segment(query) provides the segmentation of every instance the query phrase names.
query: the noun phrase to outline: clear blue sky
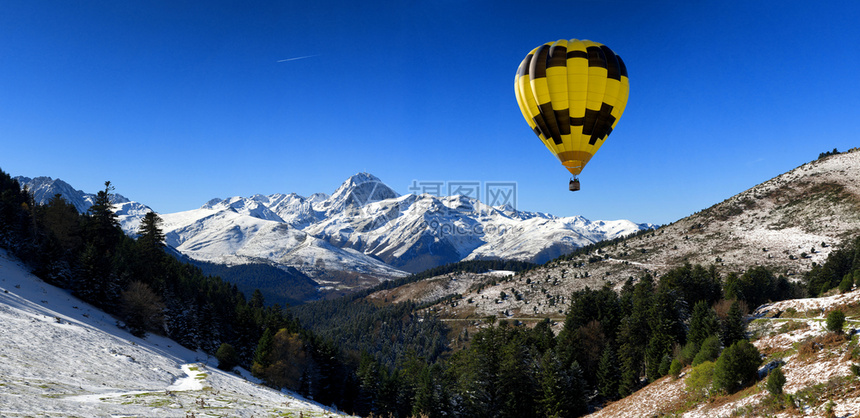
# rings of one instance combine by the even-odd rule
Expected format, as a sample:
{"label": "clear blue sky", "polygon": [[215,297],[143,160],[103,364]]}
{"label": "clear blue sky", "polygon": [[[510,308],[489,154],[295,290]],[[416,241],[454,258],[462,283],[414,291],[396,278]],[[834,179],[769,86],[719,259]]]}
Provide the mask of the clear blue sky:
{"label": "clear blue sky", "polygon": [[[636,222],[671,223],[817,157],[820,152],[860,146],[860,1],[840,1],[597,1],[328,1],[232,2],[210,1],[5,1],[0,6],[0,168],[13,175],[58,177],[87,192],[100,190],[105,180],[113,181],[117,192],[165,213],[197,208],[211,198],[253,194],[333,192],[348,176],[363,170],[374,174],[400,193],[407,193],[412,181],[516,181],[519,209],[595,219],[629,219]],[[568,173],[529,130],[518,109],[513,92],[514,74],[525,53],[545,42],[569,38],[589,39],[608,45],[626,61],[631,85],[629,104],[614,132],[582,173],[580,192],[567,192]]]}

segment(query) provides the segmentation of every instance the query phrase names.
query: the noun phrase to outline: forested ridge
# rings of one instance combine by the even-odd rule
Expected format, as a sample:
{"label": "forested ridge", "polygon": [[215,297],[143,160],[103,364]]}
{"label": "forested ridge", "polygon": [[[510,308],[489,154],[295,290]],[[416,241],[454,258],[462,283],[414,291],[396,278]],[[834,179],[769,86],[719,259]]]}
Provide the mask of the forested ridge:
{"label": "forested ridge", "polygon": [[[860,237],[845,243],[799,282],[792,282],[758,265],[741,272],[721,272],[716,266],[682,265],[657,278],[647,275],[627,280],[619,293],[608,287],[580,290],[571,295],[562,330],[555,335],[548,320],[529,327],[514,321],[488,319],[483,328],[471,335],[467,347],[451,351],[447,326],[433,315],[422,314],[417,303],[378,305],[365,301],[366,292],[291,308],[267,303],[261,292],[253,292],[249,300],[236,286],[165,254],[158,215],[151,213],[144,218],[136,240],[121,232],[110,206],[112,187],[108,181],[88,213],[82,215],[58,196],[45,205],[34,205],[32,197],[4,172],[0,171],[0,245],[29,264],[40,278],[64,288],[121,319],[133,334],[162,333],[190,348],[198,348],[216,356],[223,367],[244,366],[275,388],[287,388],[350,413],[381,416],[478,417],[578,416],[603,403],[624,397],[656,379],[688,365],[709,367],[715,390],[731,393],[755,381],[748,369],[759,366],[758,351],[746,340],[744,314],[759,303],[849,289],[860,279]],[[444,266],[426,277],[449,272],[494,269],[520,270],[531,267],[498,261]],[[402,279],[402,283],[423,279],[424,275]]]}

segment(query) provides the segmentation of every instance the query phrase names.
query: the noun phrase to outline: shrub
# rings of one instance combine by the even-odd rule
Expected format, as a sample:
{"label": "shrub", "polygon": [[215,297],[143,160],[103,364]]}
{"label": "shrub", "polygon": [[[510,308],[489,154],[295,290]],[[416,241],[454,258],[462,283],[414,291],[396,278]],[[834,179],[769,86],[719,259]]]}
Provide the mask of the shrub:
{"label": "shrub", "polygon": [[834,310],[827,315],[826,322],[826,327],[828,331],[841,333],[845,322],[845,317],[844,313],[840,310]]}
{"label": "shrub", "polygon": [[839,289],[840,293],[845,293],[849,292],[852,288],[854,284],[854,278],[852,274],[848,273],[843,278],[839,285]]}
{"label": "shrub", "polygon": [[697,366],[693,367],[685,381],[686,389],[694,398],[699,399],[710,396],[712,386],[715,363],[710,361],[706,361]]}
{"label": "shrub", "polygon": [[165,307],[159,296],[147,285],[139,281],[135,281],[130,284],[127,290],[121,292],[121,311],[127,327],[132,334],[138,337],[144,337],[147,331],[156,332],[162,331],[164,319],[163,315]]}
{"label": "shrub", "polygon": [[683,367],[682,363],[681,363],[677,358],[672,360],[669,370],[668,374],[674,378],[678,377]]}
{"label": "shrub", "polygon": [[758,376],[758,367],[761,362],[761,358],[760,351],[747,340],[740,340],[725,349],[716,362],[714,368],[713,381],[715,389],[733,393],[742,388],[747,386],[755,381]]}
{"label": "shrub", "polygon": [[783,394],[783,388],[786,382],[786,379],[782,371],[780,366],[770,371],[766,383],[766,388],[772,395],[777,396]]}
{"label": "shrub", "polygon": [[682,365],[691,365],[700,349],[699,345],[694,342],[690,341],[680,350],[680,354],[677,358]]}
{"label": "shrub", "polygon": [[227,343],[222,343],[218,350],[216,352],[215,356],[218,360],[218,368],[222,370],[229,371],[238,365],[238,357],[236,352],[233,346]]}
{"label": "shrub", "polygon": [[694,367],[708,361],[714,362],[719,356],[721,347],[717,336],[710,336],[703,342],[701,347],[693,360],[692,364]]}

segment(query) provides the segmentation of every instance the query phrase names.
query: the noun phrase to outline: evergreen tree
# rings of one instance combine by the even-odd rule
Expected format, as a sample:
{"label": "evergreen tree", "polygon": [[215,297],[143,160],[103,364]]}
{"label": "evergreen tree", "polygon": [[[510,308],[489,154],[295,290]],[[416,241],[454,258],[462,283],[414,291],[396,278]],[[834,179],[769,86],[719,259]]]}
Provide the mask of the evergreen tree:
{"label": "evergreen tree", "polygon": [[713,334],[704,340],[698,352],[695,356],[692,362],[692,366],[697,366],[702,363],[710,361],[713,362],[719,357],[721,349],[719,338]]}
{"label": "evergreen tree", "polygon": [[88,219],[86,224],[87,236],[88,241],[94,245],[101,252],[110,252],[120,239],[122,232],[119,227],[118,217],[114,212],[112,208],[113,187],[108,180],[105,184],[105,189],[97,193],[93,204],[88,210]]}
{"label": "evergreen tree", "polygon": [[618,396],[618,387],[621,376],[618,364],[617,356],[612,344],[609,344],[601,357],[597,374],[598,390],[600,395],[609,400],[615,400]]}
{"label": "evergreen tree", "polygon": [[725,349],[716,362],[713,373],[713,378],[714,386],[717,390],[721,390],[732,393],[753,383],[757,378],[758,367],[761,362],[760,352],[747,340],[741,339]]}
{"label": "evergreen tree", "polygon": [[502,347],[498,379],[503,405],[499,417],[505,417],[516,418],[531,415],[537,408],[536,399],[537,395],[536,390],[538,386],[534,378],[536,372],[531,368],[538,363],[533,358],[534,351],[528,346],[521,343],[519,338],[514,338]]}
{"label": "evergreen tree", "polygon": [[767,390],[774,396],[782,395],[784,386],[786,382],[786,379],[781,367],[777,367],[771,370],[768,374],[766,385]]}
{"label": "evergreen tree", "polygon": [[215,356],[218,361],[218,368],[222,370],[229,371],[238,365],[238,357],[236,351],[233,346],[227,343],[222,343],[218,350],[216,351]]}
{"label": "evergreen tree", "polygon": [[736,300],[732,302],[732,303],[727,316],[722,324],[720,338],[724,347],[730,346],[736,342],[746,338],[745,333],[745,322],[738,301]]}
{"label": "evergreen tree", "polygon": [[841,333],[844,326],[845,321],[845,317],[844,313],[840,310],[834,310],[829,313],[826,318],[826,329],[831,332],[837,333]]}
{"label": "evergreen tree", "polygon": [[628,317],[623,320],[619,332],[619,342],[618,357],[620,361],[620,378],[618,386],[619,396],[626,397],[634,392],[638,389],[640,381],[640,377],[643,371],[644,347],[640,345],[640,336],[642,332],[636,328],[633,321]]}
{"label": "evergreen tree", "polygon": [[575,361],[570,367],[565,368],[555,352],[550,350],[543,354],[540,364],[539,380],[540,390],[539,400],[540,414],[529,413],[523,416],[564,417],[570,417],[582,415],[587,412],[586,401],[586,384],[579,366]]}
{"label": "evergreen tree", "polygon": [[845,293],[849,292],[852,288],[854,284],[854,276],[850,273],[846,273],[839,285],[839,289],[840,293]]}
{"label": "evergreen tree", "polygon": [[253,308],[262,309],[265,305],[265,301],[262,293],[259,289],[255,289],[250,300],[249,300],[248,304]]}
{"label": "evergreen tree", "polygon": [[114,259],[118,246],[124,236],[120,228],[117,215],[113,212],[111,201],[113,188],[108,180],[105,184],[105,190],[98,192],[93,205],[89,209],[85,224],[86,238],[86,247],[81,258],[81,278],[76,287],[79,295],[87,301],[101,307],[111,309],[115,307],[118,300],[121,288],[118,277],[114,273]]}
{"label": "evergreen tree", "polygon": [[164,244],[165,236],[160,227],[162,220],[155,212],[150,211],[142,218],[138,232],[139,236],[138,241],[144,244],[144,248],[150,248],[154,250],[160,250],[164,248]]}
{"label": "evergreen tree", "polygon": [[697,302],[694,306],[690,320],[687,341],[694,343],[700,346],[705,339],[709,336],[718,334],[720,330],[719,325],[719,321],[714,311],[710,307],[705,300]]}
{"label": "evergreen tree", "polygon": [[165,256],[163,249],[165,236],[160,227],[162,220],[155,212],[150,211],[142,218],[138,233],[137,243],[139,268],[137,273],[138,279],[157,288],[162,288],[164,280],[163,273],[164,269],[163,265]]}
{"label": "evergreen tree", "polygon": [[685,265],[671,270],[662,276],[659,283],[659,288],[664,291],[672,290],[678,293],[681,299],[683,299],[687,304],[692,305],[700,301],[704,301],[709,305],[719,300],[721,293],[721,278],[713,265],[707,270],[700,265],[691,266],[688,262]]}

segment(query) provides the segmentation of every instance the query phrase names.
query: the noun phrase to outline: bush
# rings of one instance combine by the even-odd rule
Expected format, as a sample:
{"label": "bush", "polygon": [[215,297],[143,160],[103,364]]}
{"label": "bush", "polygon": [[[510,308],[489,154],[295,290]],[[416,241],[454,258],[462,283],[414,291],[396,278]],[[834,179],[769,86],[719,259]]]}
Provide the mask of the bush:
{"label": "bush", "polygon": [[677,358],[672,360],[669,370],[668,374],[674,378],[678,377],[683,367],[682,363],[681,363]]}
{"label": "bush", "polygon": [[828,331],[841,333],[845,322],[845,317],[844,313],[840,310],[834,310],[827,315],[826,322],[826,327]]}
{"label": "bush", "polygon": [[740,340],[725,349],[715,363],[713,379],[715,389],[724,391],[729,393],[733,393],[742,388],[747,386],[755,381],[758,376],[758,367],[761,362],[761,358],[760,351],[747,340]]}
{"label": "bush", "polygon": [[700,349],[699,345],[692,341],[690,341],[680,350],[680,354],[677,358],[682,365],[691,365]]}
{"label": "bush", "polygon": [[693,367],[685,381],[686,388],[690,395],[697,399],[704,398],[710,396],[712,385],[715,363],[710,361],[706,361],[697,366]]}
{"label": "bush", "polygon": [[845,275],[839,285],[839,289],[840,293],[845,293],[849,292],[852,288],[854,284],[854,279],[853,275],[849,273]]}
{"label": "bush", "polygon": [[781,395],[783,392],[783,388],[786,382],[786,379],[782,371],[780,366],[770,371],[766,383],[766,388],[772,395],[777,396]]}
{"label": "bush", "polygon": [[227,343],[222,343],[218,350],[216,351],[215,356],[218,361],[218,368],[225,371],[229,371],[238,365],[238,357],[236,352],[233,346]]}
{"label": "bush", "polygon": [[708,361],[713,362],[719,357],[721,348],[719,338],[716,336],[710,336],[703,342],[701,347],[693,360],[692,364],[694,367]]}
{"label": "bush", "polygon": [[147,331],[154,332],[159,332],[163,331],[163,327],[164,319],[163,315],[165,307],[160,297],[147,285],[139,281],[135,281],[130,284],[127,290],[121,292],[121,311],[127,327],[132,334],[138,337],[144,337]]}

